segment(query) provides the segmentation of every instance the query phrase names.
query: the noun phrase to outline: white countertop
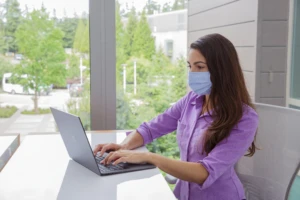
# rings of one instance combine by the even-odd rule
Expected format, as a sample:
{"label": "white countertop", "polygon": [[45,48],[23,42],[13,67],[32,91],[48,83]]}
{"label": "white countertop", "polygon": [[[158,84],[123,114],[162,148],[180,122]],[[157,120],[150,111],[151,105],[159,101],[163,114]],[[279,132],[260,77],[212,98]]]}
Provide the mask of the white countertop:
{"label": "white countertop", "polygon": [[18,136],[0,136],[0,156],[5,152],[16,138]]}
{"label": "white countertop", "polygon": [[[92,199],[115,200],[161,200],[170,200],[175,199],[173,193],[157,168],[149,170],[141,171],[108,176],[99,176],[69,158],[61,137],[60,135],[37,135],[27,136],[7,165],[0,174],[0,200],[50,200],[57,199],[66,200]],[[92,148],[96,143],[113,142],[120,142],[125,137],[125,133],[110,133],[108,134],[97,134],[89,135],[89,139],[92,139]]]}

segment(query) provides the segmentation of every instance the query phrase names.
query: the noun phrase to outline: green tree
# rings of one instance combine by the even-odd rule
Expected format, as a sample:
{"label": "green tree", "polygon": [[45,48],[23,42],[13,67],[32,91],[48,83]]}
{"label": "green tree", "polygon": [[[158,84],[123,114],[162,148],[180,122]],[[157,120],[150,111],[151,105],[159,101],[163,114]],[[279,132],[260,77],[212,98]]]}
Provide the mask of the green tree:
{"label": "green tree", "polygon": [[80,18],[79,20],[75,34],[74,42],[73,47],[77,52],[84,53],[89,53],[89,24],[87,19],[85,18]]}
{"label": "green tree", "polygon": [[[175,65],[171,63],[170,59],[164,54],[162,49],[160,48],[153,57],[151,61],[144,59],[132,58],[128,63],[128,80],[133,80],[133,67],[132,60],[136,60],[137,62],[137,82],[138,92],[136,96],[132,96],[130,97],[139,100],[144,103],[140,106],[134,105],[130,106],[132,112],[129,119],[128,128],[136,128],[144,121],[148,121],[165,111],[168,108],[187,93],[187,78],[186,61],[184,57],[179,58]],[[147,146],[150,151],[162,154],[169,157],[175,158],[179,158],[179,151],[176,140],[176,133],[174,132],[163,137],[157,139]],[[128,84],[132,84],[132,81],[129,81]]]}
{"label": "green tree", "polygon": [[175,102],[180,98],[184,96],[187,92],[188,88],[187,84],[187,80],[188,76],[187,75],[186,58],[182,56],[178,58],[176,63],[175,66],[174,65],[171,69],[170,75],[171,73],[173,77],[174,75],[174,79],[171,86],[172,90],[172,96],[173,102]]}
{"label": "green tree", "polygon": [[172,6],[170,2],[166,3],[165,3],[162,8],[162,12],[168,12],[172,11]]}
{"label": "green tree", "polygon": [[0,52],[3,53],[4,53],[7,48],[7,47],[4,37],[5,39],[5,33],[3,27],[3,23],[2,25],[0,21]]}
{"label": "green tree", "polygon": [[134,34],[136,30],[138,22],[137,15],[136,17],[136,12],[134,7],[132,7],[131,12],[130,10],[128,21],[127,23],[125,32],[124,37],[124,46],[123,48],[125,52],[126,59],[130,58],[132,55],[132,46],[134,42]]}
{"label": "green tree", "polygon": [[64,48],[73,48],[74,38],[75,38],[75,34],[78,24],[78,17],[76,13],[75,12],[74,17],[71,18],[66,16],[65,15],[62,19],[58,20],[53,19],[56,21],[57,21],[57,26],[60,27],[63,32],[64,32],[63,43]]}
{"label": "green tree", "polygon": [[160,6],[156,1],[152,0],[148,0],[146,3],[145,7],[144,8],[145,11],[147,15],[151,15],[155,13],[155,12],[159,13],[160,11]]}
{"label": "green tree", "polygon": [[53,22],[44,8],[40,10],[35,10],[30,13],[16,31],[16,39],[20,51],[26,58],[17,66],[14,72],[15,76],[20,76],[23,74],[27,74],[27,79],[24,79],[20,84],[31,89],[35,92],[33,99],[35,112],[38,113],[38,94],[41,88],[51,84],[55,84],[60,86],[65,85],[66,77],[66,71],[64,63],[65,59],[65,52],[62,43],[63,33],[60,29],[55,27]]}
{"label": "green tree", "polygon": [[71,79],[78,78],[80,75],[80,71],[79,67],[80,63],[80,58],[74,54],[72,54],[68,56],[68,62],[67,77]]}
{"label": "green tree", "polygon": [[5,16],[5,4],[0,4],[0,53],[4,53],[7,47],[5,40],[5,22],[4,24]]}
{"label": "green tree", "polygon": [[21,11],[19,7],[20,6],[18,1],[16,0],[6,0],[5,5],[5,11],[6,9],[5,17],[6,21],[5,30],[5,34],[6,46],[7,44],[6,50],[10,52],[16,52],[18,51],[15,37],[15,33],[21,21],[21,17],[22,17]]}
{"label": "green tree", "polygon": [[187,4],[188,0],[175,0],[175,1],[172,8],[173,11],[177,10],[181,10],[187,8]]}
{"label": "green tree", "polygon": [[116,1],[116,71],[117,85],[121,83],[123,72],[122,63],[123,65],[126,61],[126,58],[124,48],[124,38],[125,32],[121,18],[120,7],[120,5],[118,1]]}
{"label": "green tree", "polygon": [[155,40],[153,36],[152,37],[152,32],[149,26],[146,15],[145,11],[143,11],[134,34],[132,46],[132,55],[134,56],[138,56],[143,55],[145,58],[150,60],[151,58],[155,53]]}
{"label": "green tree", "polygon": [[9,61],[4,58],[6,57],[0,56],[0,81],[1,79],[0,85],[2,84],[2,80],[4,72],[5,73],[9,73],[13,71],[14,67],[14,65],[12,65]]}
{"label": "green tree", "polygon": [[79,100],[73,99],[71,98],[67,103],[68,112],[75,115],[80,117],[82,121],[83,125],[83,126],[86,131],[91,130],[90,111],[90,83],[86,82],[85,84],[84,82],[84,89],[80,99]]}
{"label": "green tree", "polygon": [[130,122],[130,117],[132,113],[131,109],[129,105],[129,99],[124,93],[121,88],[117,86],[117,124],[117,130],[122,130],[135,128],[133,126],[129,124]]}
{"label": "green tree", "polygon": [[82,40],[81,52],[84,53],[89,53],[90,49],[89,34],[89,24],[88,21],[85,25],[85,28],[83,33]]}

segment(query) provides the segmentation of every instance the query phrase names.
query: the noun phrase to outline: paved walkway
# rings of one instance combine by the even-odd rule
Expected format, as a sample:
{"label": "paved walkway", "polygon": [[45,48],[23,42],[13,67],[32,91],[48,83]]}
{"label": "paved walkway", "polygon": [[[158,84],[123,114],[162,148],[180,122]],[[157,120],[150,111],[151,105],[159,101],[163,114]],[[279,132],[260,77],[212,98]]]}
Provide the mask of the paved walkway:
{"label": "paved walkway", "polygon": [[[12,95],[5,93],[0,94],[0,106],[15,106],[19,109],[11,118],[7,119],[0,118],[0,134],[19,133],[23,136],[25,136],[29,133],[56,132],[56,125],[54,120],[52,114],[38,115],[22,115],[21,112],[26,109],[33,109],[33,102],[31,96],[25,95]],[[55,90],[48,96],[41,96],[39,99],[39,108],[44,108],[55,107],[62,110],[66,109],[66,102],[70,99],[68,91],[64,90]]]}
{"label": "paved walkway", "polygon": [[23,108],[18,110],[11,118],[5,119],[0,119],[0,134],[2,133],[6,134],[13,133],[18,133],[22,135],[20,136],[24,136],[29,133],[46,132],[55,132],[56,128],[54,120],[52,114],[36,115],[22,115],[21,112],[27,107],[23,107]]}

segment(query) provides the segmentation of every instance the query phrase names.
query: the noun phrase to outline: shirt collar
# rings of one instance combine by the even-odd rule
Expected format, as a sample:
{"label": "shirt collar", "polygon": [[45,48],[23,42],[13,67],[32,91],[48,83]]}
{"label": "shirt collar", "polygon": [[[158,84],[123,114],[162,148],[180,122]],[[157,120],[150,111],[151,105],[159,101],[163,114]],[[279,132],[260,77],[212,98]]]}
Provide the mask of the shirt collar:
{"label": "shirt collar", "polygon": [[191,100],[191,105],[198,105],[196,106],[201,105],[202,106],[204,98],[204,95],[201,96],[197,95],[195,99],[192,101]]}
{"label": "shirt collar", "polygon": [[[203,102],[205,97],[205,95],[200,96],[198,95],[192,102],[191,100],[191,105],[195,105],[197,109],[198,108],[202,109]],[[205,112],[203,115],[202,115],[198,117],[202,117],[209,116],[209,112]],[[211,114],[212,112],[212,111],[210,112]]]}

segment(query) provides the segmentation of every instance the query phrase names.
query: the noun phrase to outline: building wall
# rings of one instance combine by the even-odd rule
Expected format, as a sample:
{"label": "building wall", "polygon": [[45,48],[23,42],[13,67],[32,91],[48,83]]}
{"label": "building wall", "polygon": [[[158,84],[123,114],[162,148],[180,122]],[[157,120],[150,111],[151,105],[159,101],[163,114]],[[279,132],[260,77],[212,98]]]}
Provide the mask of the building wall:
{"label": "building wall", "polygon": [[259,0],[258,9],[258,32],[257,43],[256,82],[256,91],[255,100],[259,102],[281,106],[285,106],[286,102],[286,91],[287,85],[286,81],[287,65],[287,56],[288,34],[289,0]]}
{"label": "building wall", "polygon": [[163,49],[166,53],[166,47],[165,43],[168,39],[169,40],[173,41],[173,53],[172,60],[175,61],[182,56],[185,57],[186,57],[187,53],[187,48],[185,48],[187,45],[187,31],[185,30],[181,31],[167,32],[157,32],[153,33],[154,38],[155,36],[156,49],[163,48]]}
{"label": "building wall", "polygon": [[162,48],[166,54],[168,54],[166,50],[166,41],[173,41],[173,54],[171,59],[175,62],[179,58],[182,56],[186,57],[187,53],[187,47],[186,49],[187,43],[187,9],[183,10],[173,11],[172,12],[160,13],[152,15],[147,16],[149,25],[152,31],[153,36],[155,37],[156,49]]}
{"label": "building wall", "polygon": [[246,82],[251,98],[255,99],[255,89],[256,79],[255,75],[256,71],[256,58],[257,26],[258,0],[194,0],[190,0],[188,8],[188,44],[189,44],[204,35],[214,33],[220,33],[229,39],[234,45],[238,53],[243,71]]}
{"label": "building wall", "polygon": [[[172,61],[176,62],[175,61],[182,56],[186,57],[187,53],[187,9],[182,9],[184,10],[180,10],[163,13],[159,13],[146,16],[152,33],[155,38],[156,49],[162,48],[167,55],[166,46],[166,41],[173,41],[173,53],[171,57]],[[122,21],[125,27],[126,27],[128,20],[127,18],[123,18]]]}

